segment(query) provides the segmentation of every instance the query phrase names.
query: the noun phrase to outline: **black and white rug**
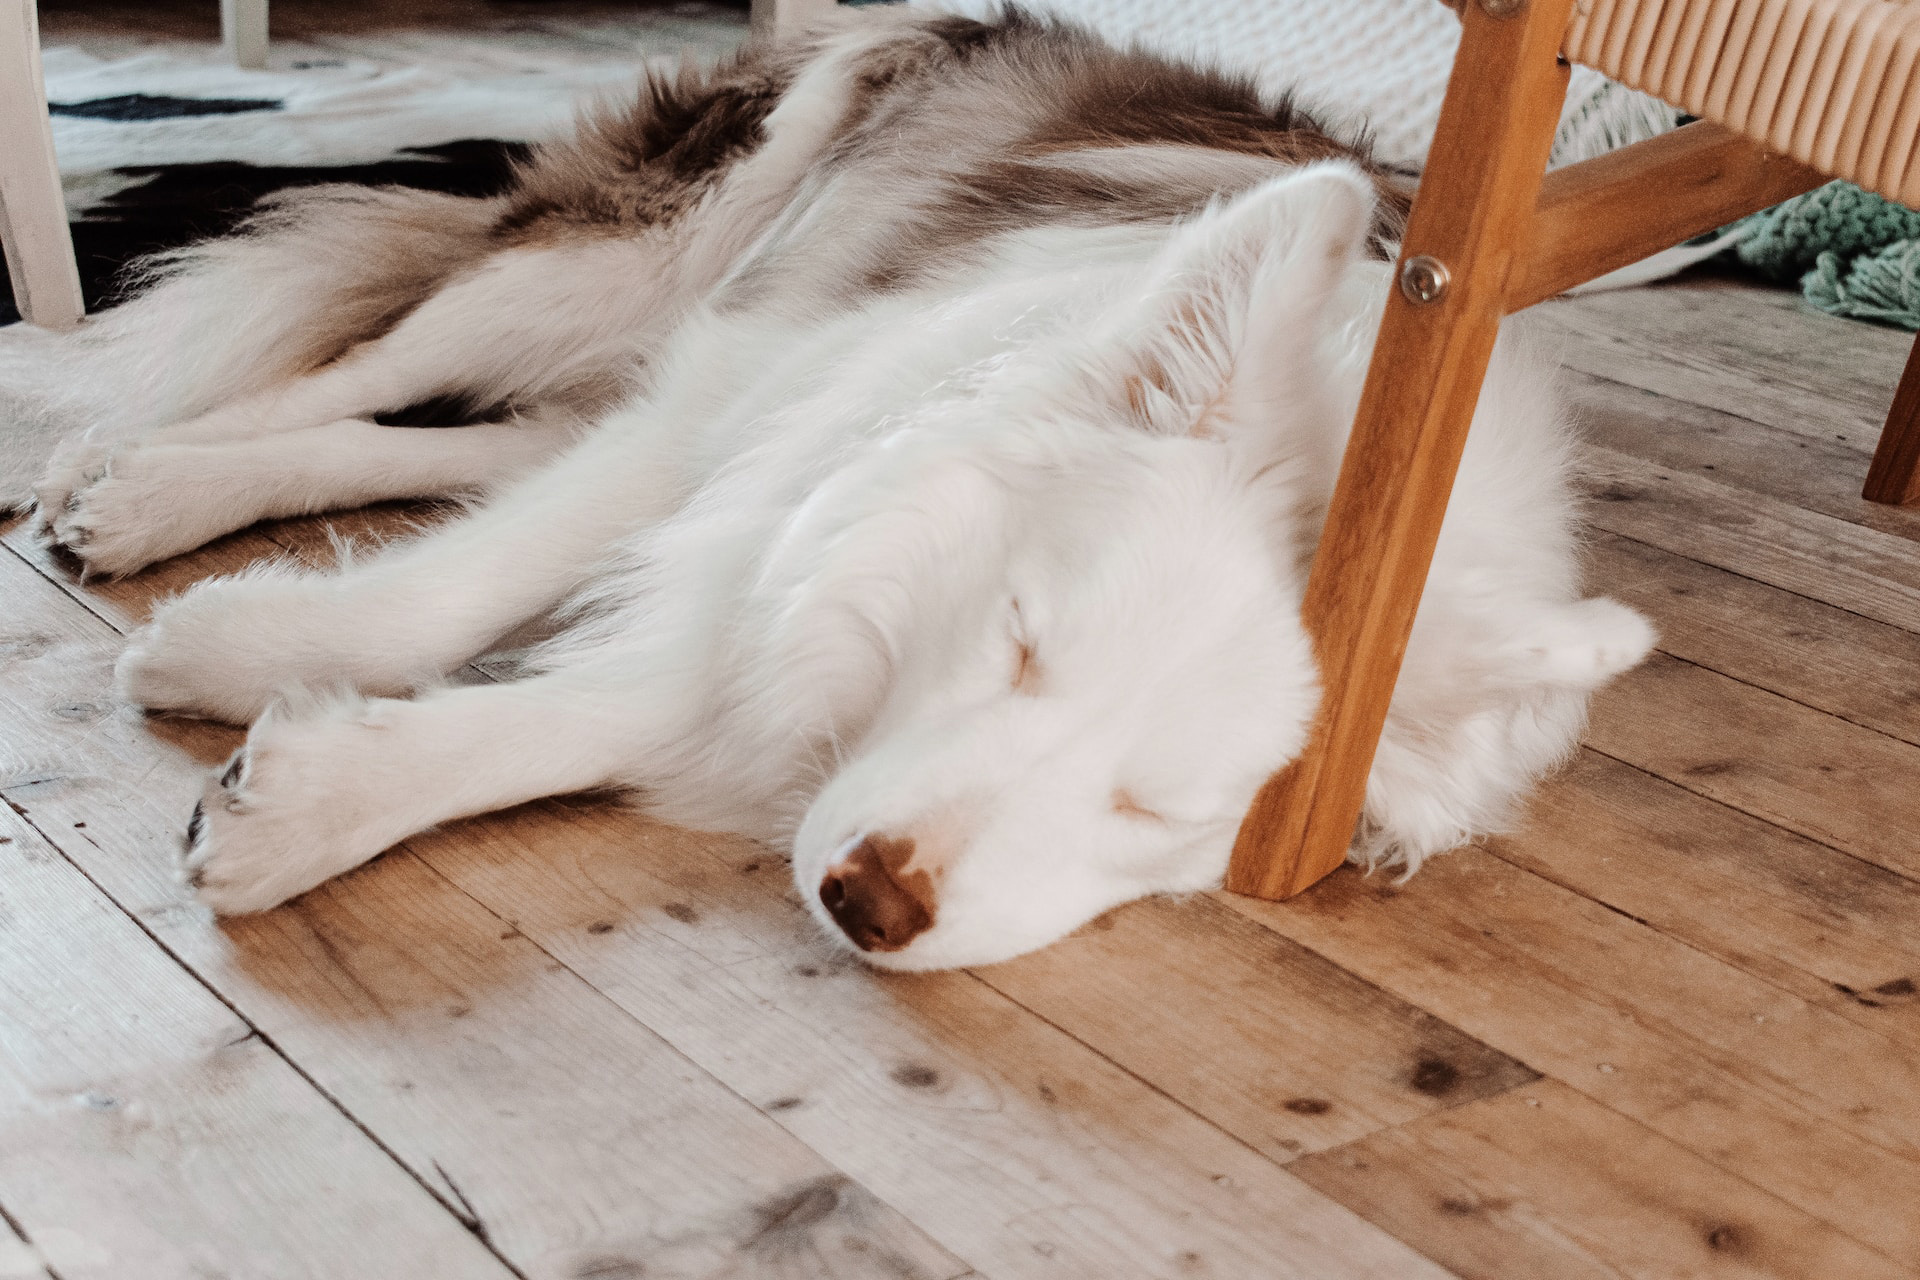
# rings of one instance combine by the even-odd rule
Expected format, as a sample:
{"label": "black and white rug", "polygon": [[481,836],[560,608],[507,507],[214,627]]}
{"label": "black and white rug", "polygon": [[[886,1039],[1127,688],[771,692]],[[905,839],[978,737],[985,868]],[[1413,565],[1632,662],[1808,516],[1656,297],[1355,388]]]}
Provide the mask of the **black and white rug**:
{"label": "black and white rug", "polygon": [[[580,106],[597,97],[629,94],[643,69],[720,56],[745,37],[744,13],[737,8],[693,2],[637,12],[629,20],[551,18],[502,32],[392,31],[330,38],[323,43],[276,42],[267,71],[234,69],[213,46],[162,44],[121,57],[102,57],[51,42],[43,54],[55,139],[88,309],[110,304],[125,265],[145,254],[230,230],[263,194],[289,187],[330,182],[407,185],[460,194],[485,194],[500,188],[525,144],[563,131]],[[17,320],[9,289],[0,292],[0,325]]]}

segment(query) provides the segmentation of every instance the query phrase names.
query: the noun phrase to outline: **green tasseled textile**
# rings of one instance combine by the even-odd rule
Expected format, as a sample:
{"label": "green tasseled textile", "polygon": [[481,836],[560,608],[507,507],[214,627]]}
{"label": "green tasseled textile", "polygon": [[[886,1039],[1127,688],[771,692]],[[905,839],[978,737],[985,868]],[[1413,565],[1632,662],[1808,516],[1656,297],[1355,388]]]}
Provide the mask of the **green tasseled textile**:
{"label": "green tasseled textile", "polygon": [[1839,180],[1744,219],[1739,225],[1746,233],[1733,250],[1742,263],[1778,281],[1798,278],[1807,299],[1829,313],[1872,320],[1920,332],[1920,213]]}

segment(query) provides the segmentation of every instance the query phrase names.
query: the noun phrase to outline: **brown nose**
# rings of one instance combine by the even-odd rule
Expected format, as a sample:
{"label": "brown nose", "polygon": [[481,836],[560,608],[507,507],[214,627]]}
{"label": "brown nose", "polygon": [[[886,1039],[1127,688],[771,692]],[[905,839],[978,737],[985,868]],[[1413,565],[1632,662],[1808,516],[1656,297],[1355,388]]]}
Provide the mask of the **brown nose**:
{"label": "brown nose", "polygon": [[924,870],[906,870],[915,848],[912,839],[869,835],[825,874],[819,891],[822,904],[852,942],[863,951],[899,951],[934,923],[935,900],[931,878]]}

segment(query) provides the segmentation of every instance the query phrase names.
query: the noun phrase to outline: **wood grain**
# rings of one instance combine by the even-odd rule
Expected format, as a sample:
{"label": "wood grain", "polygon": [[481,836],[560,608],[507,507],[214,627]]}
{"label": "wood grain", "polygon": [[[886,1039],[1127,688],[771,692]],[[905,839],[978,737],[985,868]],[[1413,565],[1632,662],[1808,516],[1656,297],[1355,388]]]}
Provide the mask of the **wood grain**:
{"label": "wood grain", "polygon": [[979,973],[983,981],[1278,1162],[1355,1139],[1366,1133],[1510,1089],[1536,1078],[1529,1068],[1204,897],[1182,903],[1144,902],[1116,911],[1061,945]]}
{"label": "wood grain", "polygon": [[1920,631],[1920,555],[1912,541],[1801,507],[1598,447],[1589,450],[1593,461],[1587,519],[1593,527],[1631,538],[1910,631]]}
{"label": "wood grain", "polygon": [[1908,1082],[1920,1068],[1905,1046],[1482,851],[1467,849],[1437,859],[1404,887],[1342,871],[1312,894],[1279,904],[1234,895],[1232,907],[1463,1029],[1894,1260],[1920,1257],[1920,1222],[1905,1207],[1920,1201],[1920,1081]]}
{"label": "wood grain", "polygon": [[[1671,657],[1657,655],[1595,698],[1586,742],[1594,748],[1702,794],[1906,876],[1920,880],[1920,760],[1919,746],[1826,715],[1793,701]],[[1737,725],[1738,749],[1729,739]]]}
{"label": "wood grain", "polygon": [[1436,258],[1453,279],[1438,300],[1420,306],[1396,290],[1390,297],[1305,594],[1303,614],[1314,643],[1324,691],[1305,752],[1263,786],[1238,833],[1226,885],[1237,892],[1278,899],[1298,893],[1343,863],[1364,799],[1366,781],[1511,281],[1518,270],[1568,77],[1555,55],[1573,0],[1533,0],[1517,18],[1496,19],[1477,7],[1464,10],[1460,49],[1402,249],[1402,262],[1420,254]]}
{"label": "wood grain", "polygon": [[1623,1277],[1669,1280],[1673,1277],[1899,1277],[1911,1273],[1832,1229],[1556,1081],[1546,1081],[1298,1162],[1302,1177],[1378,1221],[1464,1277]]}
{"label": "wood grain", "polygon": [[1640,608],[1656,625],[1662,652],[1913,745],[1920,745],[1920,635],[1626,538],[1602,534],[1590,540],[1588,588]]}
{"label": "wood grain", "polygon": [[44,1263],[44,1254],[28,1239],[22,1235],[15,1219],[0,1205],[0,1274],[20,1280],[53,1280]]}
{"label": "wood grain", "polygon": [[1673,131],[1552,172],[1542,182],[1524,267],[1507,293],[1506,309],[1516,312],[1655,253],[1826,183],[1826,176],[1718,125],[1699,120]]}
{"label": "wood grain", "polygon": [[[344,1275],[502,1278],[512,1273],[256,1032],[172,961],[14,811],[0,807],[0,964],[8,978],[0,987],[0,1204],[61,1278],[128,1277],[156,1280],[223,1274],[331,1279]],[[10,672],[23,661],[15,623],[9,629]],[[29,661],[62,661],[56,640]]]}
{"label": "wood grain", "polygon": [[1913,340],[1899,331],[1823,314],[1787,289],[1761,289],[1724,279],[1705,277],[1544,303],[1527,312],[1523,322],[1560,336],[1564,361],[1578,370],[1653,391],[1674,401],[1698,405],[1872,453]]}
{"label": "wood grain", "polygon": [[1915,542],[1920,544],[1920,511],[1863,500],[1859,492],[1870,460],[1849,442],[1773,427],[1742,417],[1676,401],[1624,383],[1571,371],[1565,375],[1568,399],[1585,441],[1657,465]]}
{"label": "wood grain", "polygon": [[1598,752],[1584,751],[1565,774],[1544,787],[1529,808],[1524,831],[1489,842],[1491,852],[1861,1026],[1920,1046],[1920,883],[1791,833]]}

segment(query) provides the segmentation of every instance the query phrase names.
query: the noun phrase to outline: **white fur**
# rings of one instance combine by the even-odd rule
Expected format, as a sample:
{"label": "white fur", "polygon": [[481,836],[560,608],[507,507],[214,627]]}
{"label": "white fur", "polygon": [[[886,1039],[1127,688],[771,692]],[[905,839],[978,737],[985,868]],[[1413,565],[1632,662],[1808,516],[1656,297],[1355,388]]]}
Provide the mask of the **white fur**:
{"label": "white fur", "polygon": [[111,446],[86,437],[62,452],[59,462],[65,499],[49,516],[52,531],[62,545],[83,550],[89,569],[109,574],[130,572],[256,522],[388,500],[480,495],[521,476],[564,447],[569,437],[564,427],[528,423],[472,425],[458,432],[392,430],[364,420],[347,420],[259,437],[204,443],[178,442],[170,435]]}
{"label": "white fur", "polygon": [[[140,704],[257,723],[229,775],[209,784],[188,865],[204,899],[221,911],[261,910],[346,870],[422,827],[564,790],[622,785],[664,817],[789,843],[800,896],[840,935],[819,894],[828,869],[866,836],[908,841],[938,903],[930,928],[872,962],[912,969],[990,962],[1045,944],[1120,901],[1218,884],[1238,822],[1260,783],[1300,751],[1319,693],[1298,603],[1363,374],[1387,268],[1360,260],[1374,193],[1358,170],[1337,161],[1269,177],[1179,227],[1050,228],[1006,234],[970,267],[808,317],[796,306],[832,268],[805,253],[812,207],[777,215],[805,171],[771,142],[712,198],[717,221],[678,242],[728,247],[679,266],[671,323],[648,319],[607,278],[657,269],[659,245],[545,253],[515,323],[559,363],[597,342],[647,355],[643,381],[576,444],[460,521],[331,576],[272,565],[201,585],[163,606],[121,659],[121,688]],[[1498,345],[1372,781],[1358,858],[1407,866],[1499,825],[1525,787],[1573,747],[1590,690],[1646,653],[1651,632],[1629,609],[1579,597],[1565,429],[1544,362],[1510,335]],[[448,298],[497,286],[528,260],[457,282],[377,344],[414,353],[389,364],[373,349],[151,442],[122,447],[97,481],[62,481],[77,505],[62,517],[129,547],[116,564],[175,550],[216,525],[163,516],[151,474],[181,479],[202,463],[240,513],[270,514],[421,489],[492,486],[556,447],[556,440],[478,437],[471,462],[416,458],[408,483],[374,478],[397,464],[352,417],[437,385],[423,370],[489,358],[501,325]],[[556,607],[566,625],[514,682],[432,689],[441,675]],[[828,55],[775,114],[770,136],[820,134],[839,109]],[[511,368],[494,390],[519,395],[541,375]]]}

